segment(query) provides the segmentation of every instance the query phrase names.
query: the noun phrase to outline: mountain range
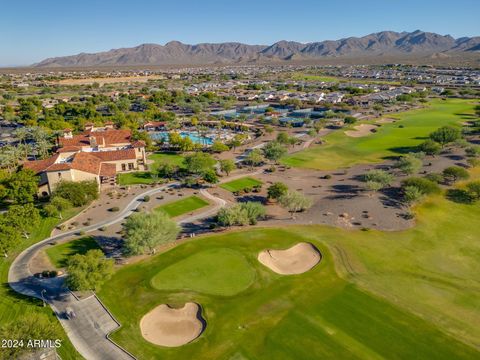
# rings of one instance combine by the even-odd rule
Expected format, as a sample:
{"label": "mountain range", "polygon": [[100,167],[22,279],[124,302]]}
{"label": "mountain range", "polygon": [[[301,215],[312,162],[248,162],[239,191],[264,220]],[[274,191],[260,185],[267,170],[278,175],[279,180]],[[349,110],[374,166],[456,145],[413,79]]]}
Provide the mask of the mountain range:
{"label": "mountain range", "polygon": [[77,55],[49,58],[32,66],[39,67],[81,67],[104,66],[157,65],[194,65],[248,63],[258,63],[300,61],[309,61],[321,59],[385,58],[400,57],[413,57],[434,58],[473,54],[480,55],[480,37],[462,37],[456,39],[449,35],[443,35],[417,30],[412,32],[401,32],[385,31],[371,34],[361,37],[350,37],[337,40],[328,40],[319,42],[303,43],[292,41],[280,41],[270,45],[251,45],[233,42],[217,43],[202,43],[194,45],[185,44],[178,41],[171,41],[164,45],[152,44],[143,44],[135,47],[115,49],[109,51],[96,53],[81,53]]}

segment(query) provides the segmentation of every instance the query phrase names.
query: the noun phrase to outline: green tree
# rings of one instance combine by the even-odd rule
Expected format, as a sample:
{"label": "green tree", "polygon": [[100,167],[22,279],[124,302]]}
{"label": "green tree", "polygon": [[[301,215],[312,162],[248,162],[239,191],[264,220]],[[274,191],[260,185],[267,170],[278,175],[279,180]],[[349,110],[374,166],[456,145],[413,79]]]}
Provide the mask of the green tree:
{"label": "green tree", "polygon": [[257,202],[247,202],[234,205],[230,207],[225,207],[220,210],[217,215],[217,221],[219,225],[224,226],[240,226],[253,225],[257,223],[257,221],[265,216],[265,209],[263,205]]}
{"label": "green tree", "polygon": [[277,134],[276,140],[281,144],[282,144],[286,145],[290,143],[290,137],[287,132],[283,132],[283,131]]}
{"label": "green tree", "polygon": [[269,141],[262,149],[264,155],[268,160],[276,162],[287,153],[287,150],[280,142],[276,141]]}
{"label": "green tree", "polygon": [[74,182],[72,181],[62,181],[58,183],[53,193],[53,197],[60,197],[69,201],[74,207],[83,206],[96,199],[97,199],[99,194],[98,189],[98,183],[94,180],[89,180],[87,181]]}
{"label": "green tree", "polygon": [[72,290],[89,290],[98,291],[105,281],[109,279],[113,273],[114,269],[114,263],[113,259],[106,259],[102,251],[97,249],[93,250],[89,250],[85,255],[75,254],[69,258],[67,264],[67,274],[68,272],[67,283],[68,287]]}
{"label": "green tree", "polygon": [[204,181],[211,184],[215,184],[219,182],[219,180],[217,174],[215,170],[212,169],[205,172],[204,172],[202,177]]}
{"label": "green tree", "polygon": [[186,169],[190,174],[201,175],[209,170],[213,170],[216,163],[216,161],[211,155],[207,153],[200,152],[198,153],[192,154],[185,157],[184,161]]}
{"label": "green tree", "polygon": [[455,166],[452,166],[445,168],[442,173],[443,174],[445,179],[451,183],[453,183],[459,180],[465,180],[469,178],[469,174],[467,170],[461,167]]}
{"label": "green tree", "polygon": [[5,216],[6,215],[0,215],[0,254],[3,254],[4,257],[7,257],[9,252],[21,241],[21,235],[18,229],[13,226],[9,224]]}
{"label": "green tree", "polygon": [[17,205],[13,205],[9,207],[7,212],[4,215],[4,219],[8,224],[16,229],[22,233],[25,238],[29,238],[29,231],[36,227],[40,221],[40,215],[38,210],[33,203],[26,203],[28,204]]}
{"label": "green tree", "polygon": [[419,145],[419,150],[425,153],[425,154],[433,156],[438,154],[441,150],[441,145],[437,142],[433,140],[429,139]]}
{"label": "green tree", "polygon": [[58,196],[53,196],[49,204],[55,208],[60,219],[63,219],[62,213],[72,207],[72,203],[68,200],[62,197]]}
{"label": "green tree", "polygon": [[156,247],[162,244],[173,242],[176,238],[180,230],[176,222],[171,219],[164,212],[153,212],[151,213],[140,213],[130,216],[125,223],[124,227],[125,235],[125,253],[128,255],[136,255],[150,253],[154,252]]}
{"label": "green tree", "polygon": [[173,164],[165,162],[159,164],[158,169],[157,171],[159,176],[165,178],[171,178],[175,176],[178,172],[178,167]]}
{"label": "green tree", "polygon": [[236,169],[236,165],[234,161],[230,159],[223,159],[225,160],[220,160],[219,163],[221,172],[224,172],[228,177],[230,173]]}
{"label": "green tree", "polygon": [[267,195],[269,199],[272,199],[277,200],[281,197],[287,194],[288,190],[288,186],[285,184],[281,182],[276,182],[274,183],[268,187],[267,191]]}
{"label": "green tree", "polygon": [[219,153],[230,150],[229,149],[229,147],[225,144],[218,140],[214,141],[210,148],[212,152],[217,153]]}
{"label": "green tree", "polygon": [[461,133],[459,128],[454,127],[450,126],[445,126],[438,129],[430,134],[430,138],[434,141],[438,143],[443,147],[449,143],[453,142],[460,138],[461,137]]}
{"label": "green tree", "polygon": [[294,218],[294,213],[302,211],[309,209],[313,204],[312,200],[301,193],[296,191],[289,191],[277,200],[281,206],[291,213],[292,218]]}
{"label": "green tree", "polygon": [[28,169],[24,169],[12,175],[5,184],[6,184],[6,195],[8,199],[17,204],[24,204],[29,202],[33,202],[35,194],[37,193],[38,183],[38,178],[32,170]]}
{"label": "green tree", "polygon": [[255,166],[259,166],[263,161],[264,159],[262,153],[262,151],[258,149],[252,149],[245,158],[244,162],[252,168]]}

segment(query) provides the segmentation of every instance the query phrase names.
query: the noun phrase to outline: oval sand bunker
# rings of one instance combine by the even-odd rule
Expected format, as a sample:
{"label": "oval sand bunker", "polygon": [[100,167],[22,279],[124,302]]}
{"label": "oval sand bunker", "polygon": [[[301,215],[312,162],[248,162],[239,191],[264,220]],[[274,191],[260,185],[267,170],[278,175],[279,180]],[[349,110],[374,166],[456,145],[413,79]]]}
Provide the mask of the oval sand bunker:
{"label": "oval sand bunker", "polygon": [[140,322],[140,326],[142,335],[146,340],[157,345],[169,347],[177,347],[188,343],[199,337],[205,327],[205,323],[201,315],[201,308],[197,303],[190,302],[185,304],[183,308],[176,309],[165,304],[161,304],[145,315],[143,317]]}
{"label": "oval sand bunker", "polygon": [[278,274],[287,275],[300,274],[310,270],[321,261],[321,255],[317,248],[315,248],[312,244],[303,242],[295,245],[288,249],[282,250],[270,250],[272,249],[265,250],[259,253],[258,258],[259,262]]}

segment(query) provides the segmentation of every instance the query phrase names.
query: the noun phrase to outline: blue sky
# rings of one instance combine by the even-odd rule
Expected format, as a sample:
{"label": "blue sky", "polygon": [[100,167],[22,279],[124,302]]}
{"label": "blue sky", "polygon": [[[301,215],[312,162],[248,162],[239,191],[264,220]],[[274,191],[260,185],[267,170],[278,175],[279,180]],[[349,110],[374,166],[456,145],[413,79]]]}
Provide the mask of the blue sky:
{"label": "blue sky", "polygon": [[53,0],[29,0],[17,1],[3,0],[0,6],[0,66],[27,65],[48,57],[109,50],[113,48],[136,46],[142,43],[156,43],[163,44],[171,40],[177,40],[188,43],[236,41],[252,44],[269,44],[281,40],[293,40],[302,42],[319,41],[351,36],[360,36],[383,30],[410,31],[418,29],[452,35],[456,37],[480,35],[480,0],[435,1],[431,0],[295,0],[291,1],[279,0],[196,0],[157,1],[137,0],[83,0],[79,1]]}

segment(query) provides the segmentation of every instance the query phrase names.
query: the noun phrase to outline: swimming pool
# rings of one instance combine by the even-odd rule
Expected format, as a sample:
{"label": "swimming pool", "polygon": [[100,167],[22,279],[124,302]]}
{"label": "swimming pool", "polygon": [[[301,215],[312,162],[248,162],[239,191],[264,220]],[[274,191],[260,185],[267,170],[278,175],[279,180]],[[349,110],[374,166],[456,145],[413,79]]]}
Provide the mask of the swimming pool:
{"label": "swimming pool", "polygon": [[[200,135],[198,132],[180,132],[180,136],[183,138],[188,137],[195,143],[201,144],[204,145],[212,145],[214,140],[210,137]],[[153,140],[162,140],[168,142],[169,134],[168,132],[157,132],[150,134],[150,135]]]}

